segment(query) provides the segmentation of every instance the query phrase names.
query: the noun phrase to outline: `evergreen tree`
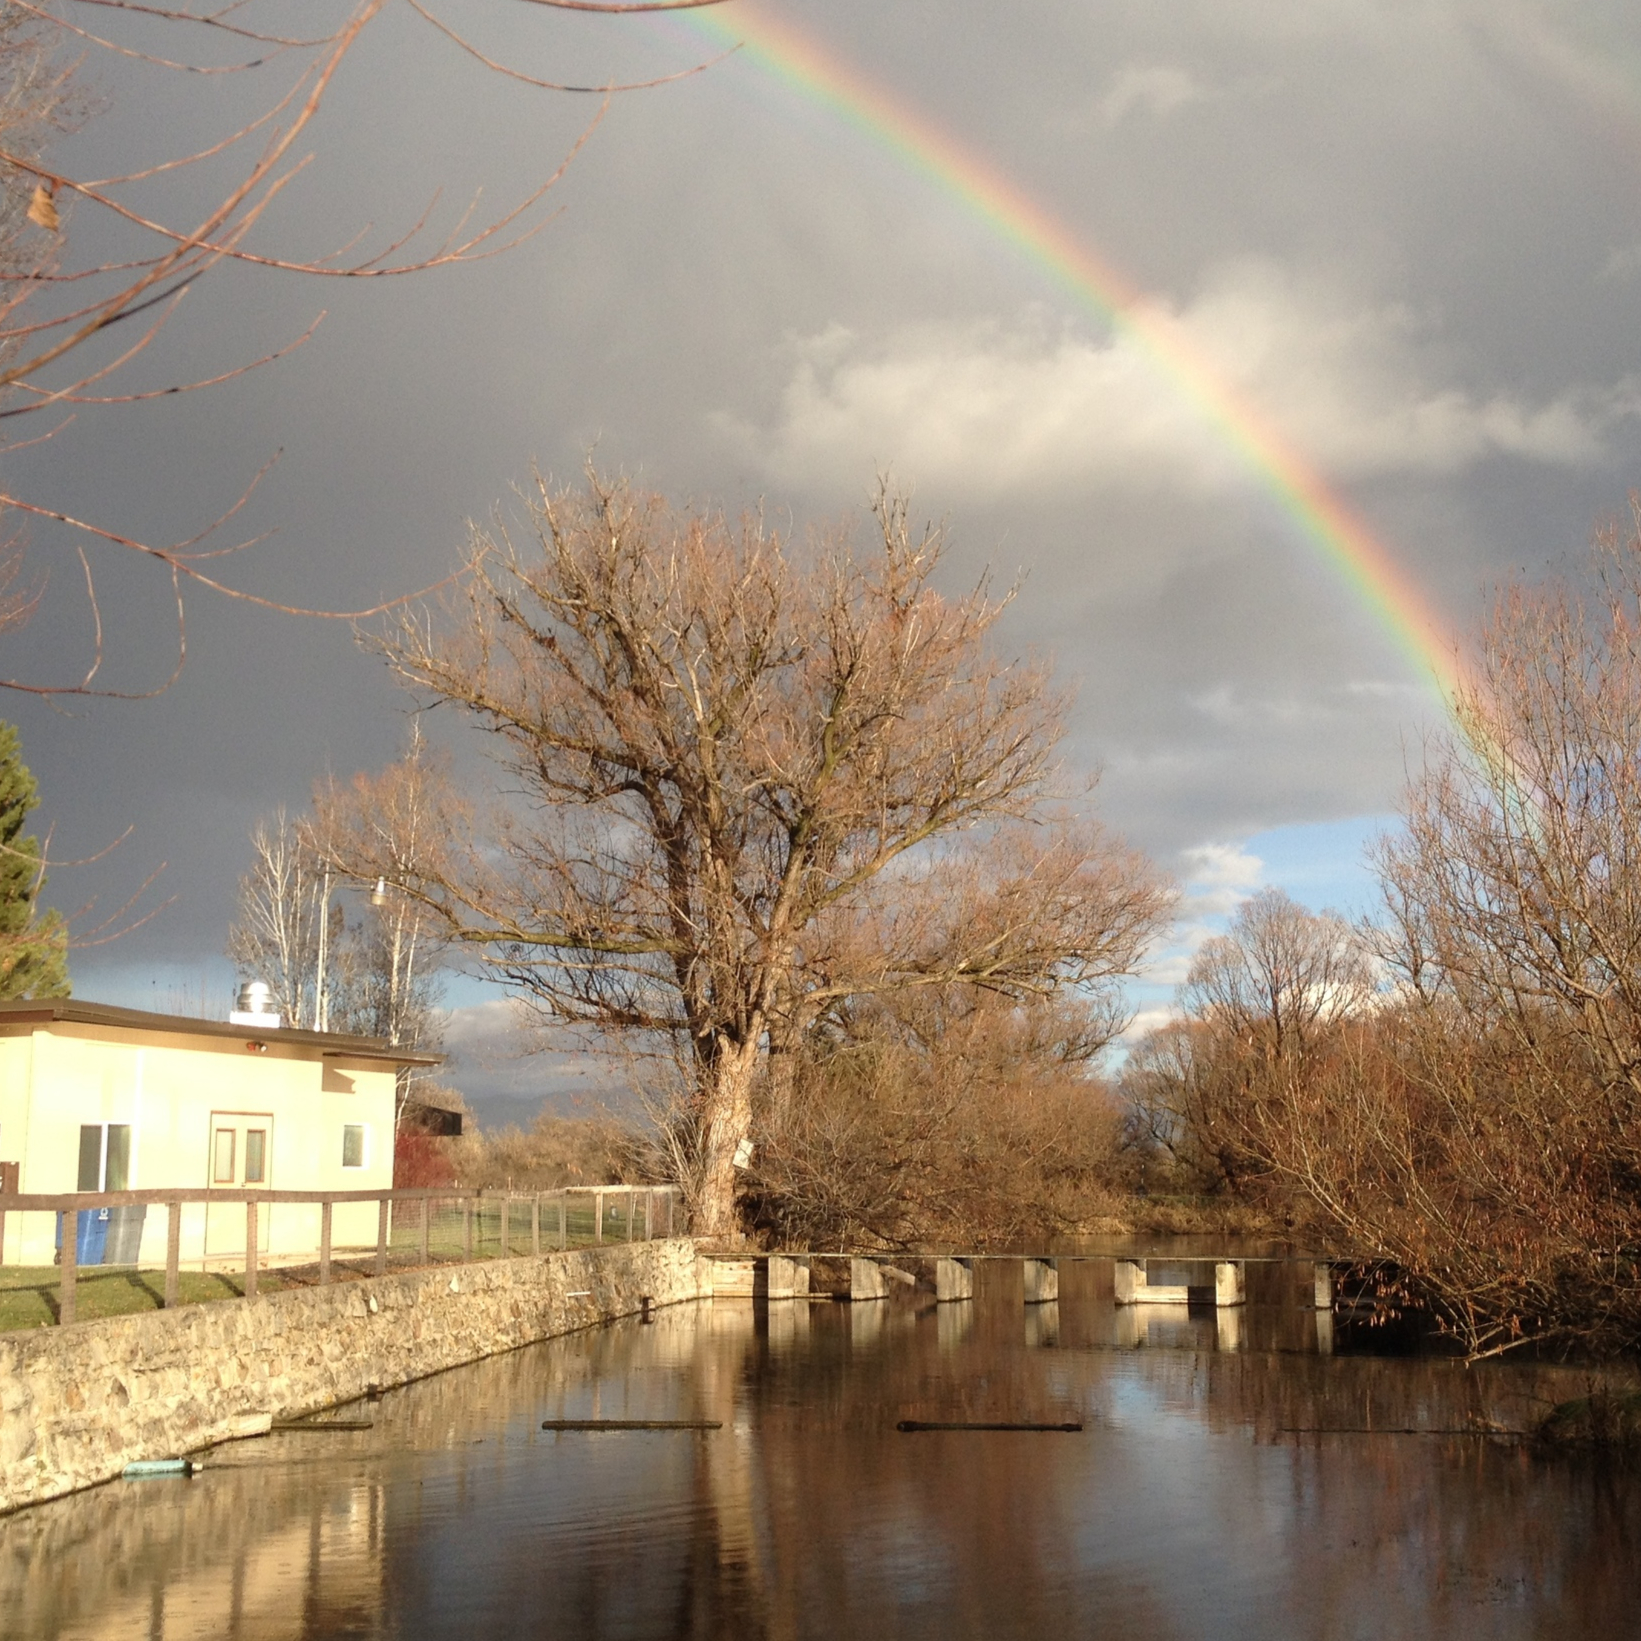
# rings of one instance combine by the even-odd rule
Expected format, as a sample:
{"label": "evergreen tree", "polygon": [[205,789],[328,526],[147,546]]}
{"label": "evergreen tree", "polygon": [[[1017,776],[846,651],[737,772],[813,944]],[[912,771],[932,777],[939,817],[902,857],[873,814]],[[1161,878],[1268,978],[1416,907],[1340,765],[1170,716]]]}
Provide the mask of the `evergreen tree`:
{"label": "evergreen tree", "polygon": [[45,882],[38,839],[23,833],[24,820],[38,802],[36,781],[21,759],[19,732],[11,725],[0,721],[0,999],[67,996],[71,992],[67,966],[67,931],[59,914],[52,910],[37,916],[36,903]]}

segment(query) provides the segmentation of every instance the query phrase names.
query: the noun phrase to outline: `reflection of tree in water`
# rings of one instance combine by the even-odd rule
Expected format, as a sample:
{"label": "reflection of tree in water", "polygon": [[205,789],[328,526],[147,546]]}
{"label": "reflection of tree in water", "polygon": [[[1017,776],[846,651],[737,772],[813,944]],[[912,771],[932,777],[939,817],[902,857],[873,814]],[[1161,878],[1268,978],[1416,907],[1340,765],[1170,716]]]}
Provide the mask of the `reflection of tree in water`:
{"label": "reflection of tree in water", "polygon": [[1577,1393],[1580,1377],[1572,1370],[1440,1360],[1294,1360],[1274,1374],[1268,1362],[1215,1355],[1186,1366],[1211,1429],[1252,1430],[1258,1442],[1282,1445],[1288,1453],[1297,1524],[1311,1530],[1348,1529],[1351,1556],[1318,1556],[1307,1574],[1303,1621],[1321,1633],[1348,1633],[1364,1599],[1378,1604],[1380,1629],[1459,1634],[1477,1606],[1554,1614],[1554,1633],[1609,1636],[1634,1632],[1634,1585],[1614,1570],[1635,1567],[1641,1547],[1641,1505],[1631,1475],[1579,1458],[1542,1456],[1524,1443],[1457,1436],[1399,1434],[1411,1429],[1521,1428],[1553,1401]]}
{"label": "reflection of tree in water", "polygon": [[770,1564],[774,1548],[763,1529],[770,1512],[757,1451],[762,1442],[745,1417],[748,1394],[756,1385],[758,1348],[752,1305],[713,1304],[688,1370],[692,1416],[722,1421],[723,1431],[696,1446],[691,1529],[679,1587],[673,1635],[723,1637],[727,1641],[763,1641],[795,1634],[779,1596],[784,1586],[781,1567]]}
{"label": "reflection of tree in water", "polygon": [[[934,1629],[948,1616],[965,1634],[1058,1634],[1073,1617],[1064,1603],[1078,1563],[1072,1489],[1044,1482],[1082,1457],[1054,1436],[944,1435],[906,1438],[893,1429],[900,1417],[996,1419],[1068,1416],[1053,1352],[1009,1350],[1024,1334],[1024,1317],[1013,1307],[884,1304],[814,1307],[802,1338],[783,1351],[748,1305],[740,1338],[715,1329],[713,1383],[720,1388],[739,1380],[741,1409],[754,1400],[759,1410],[745,1441],[723,1444],[701,1467],[713,1522],[693,1569],[697,1582],[714,1571],[707,1557],[715,1551],[724,1587],[705,1599],[696,1591],[674,1634],[706,1637],[719,1633],[776,1638],[825,1633],[865,1638]],[[1151,1624],[1148,1602],[1131,1591],[1123,1604],[1125,1622]],[[1100,1604],[1102,1579],[1083,1579],[1077,1601]]]}
{"label": "reflection of tree in water", "polygon": [[[1623,1633],[1631,1621],[1629,1585],[1613,1571],[1635,1565],[1641,1502],[1582,1466],[1542,1462],[1518,1446],[1462,1438],[1295,1436],[1294,1428],[1463,1428],[1476,1419],[1520,1426],[1535,1402],[1577,1390],[1565,1372],[1439,1362],[1177,1352],[1022,1350],[1023,1313],[1008,1303],[973,1306],[968,1334],[894,1305],[815,1308],[804,1347],[783,1353],[749,1323],[739,1339],[715,1329],[703,1378],[759,1406],[751,1437],[701,1450],[690,1572],[672,1633],[687,1635],[919,1634],[948,1622],[978,1634],[1051,1634],[1095,1611],[1126,1632],[1178,1634],[1205,1555],[1232,1565],[1243,1547],[1274,1553],[1258,1583],[1275,1632],[1356,1633],[1369,1613],[1371,1634],[1461,1634],[1479,1611],[1514,1610],[1577,1633]],[[1062,1417],[1069,1397],[1101,1443],[1097,1466],[1077,1437],[895,1436],[896,1417]],[[1222,1539],[1203,1549],[1203,1520],[1177,1521],[1145,1504],[1171,1465]],[[1153,1449],[1150,1426],[1173,1418],[1197,1428],[1183,1460],[1177,1442]],[[1224,1615],[1210,1579],[1186,1631]],[[1247,1567],[1234,1568],[1224,1598],[1248,1583]],[[730,1422],[734,1402],[701,1409]]]}
{"label": "reflection of tree in water", "polygon": [[[903,1295],[872,1305],[727,1302],[676,1309],[451,1372],[385,1399],[373,1434],[278,1438],[231,1447],[194,1483],[114,1485],[0,1522],[0,1605],[7,1637],[241,1636],[295,1641],[351,1633],[434,1638],[525,1635],[768,1638],[1082,1633],[1211,1634],[1259,1619],[1268,1633],[1445,1636],[1496,1630],[1487,1614],[1507,1614],[1512,1633],[1622,1634],[1633,1628],[1631,1569],[1641,1562],[1641,1496],[1581,1462],[1543,1461],[1514,1446],[1457,1438],[1294,1434],[1294,1429],[1463,1425],[1473,1418],[1523,1423],[1534,1397],[1577,1394],[1577,1374],[1509,1366],[1114,1347],[1111,1307],[1066,1283],[1056,1328],[1028,1319],[1008,1266],[983,1272],[977,1303],[936,1308]],[[1083,1435],[897,1435],[905,1418],[1084,1418]],[[721,1431],[554,1435],[538,1427],[550,1416],[720,1419]]]}

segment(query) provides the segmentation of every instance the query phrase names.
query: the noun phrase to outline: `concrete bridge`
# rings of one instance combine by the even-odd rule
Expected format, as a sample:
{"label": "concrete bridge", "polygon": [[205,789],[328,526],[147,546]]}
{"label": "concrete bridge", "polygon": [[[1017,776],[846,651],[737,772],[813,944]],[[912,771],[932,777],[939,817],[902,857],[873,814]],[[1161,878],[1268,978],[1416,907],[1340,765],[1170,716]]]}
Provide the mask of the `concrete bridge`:
{"label": "concrete bridge", "polygon": [[[1033,1256],[1021,1255],[766,1254],[710,1254],[713,1294],[779,1300],[823,1297],[858,1302],[884,1300],[896,1284],[933,1294],[937,1304],[973,1299],[976,1265],[983,1263],[1011,1263],[1020,1266],[1022,1292],[1027,1306],[1059,1299],[1061,1266],[1089,1262],[1112,1266],[1112,1298],[1117,1306],[1210,1304],[1221,1310],[1245,1305],[1249,1265],[1278,1265],[1297,1268],[1310,1307],[1331,1313],[1335,1299],[1335,1262],[1310,1258],[1263,1258],[1172,1255],[1139,1257],[1087,1254]],[[1212,1268],[1212,1283],[1152,1283],[1149,1266],[1177,1270],[1183,1267]]]}

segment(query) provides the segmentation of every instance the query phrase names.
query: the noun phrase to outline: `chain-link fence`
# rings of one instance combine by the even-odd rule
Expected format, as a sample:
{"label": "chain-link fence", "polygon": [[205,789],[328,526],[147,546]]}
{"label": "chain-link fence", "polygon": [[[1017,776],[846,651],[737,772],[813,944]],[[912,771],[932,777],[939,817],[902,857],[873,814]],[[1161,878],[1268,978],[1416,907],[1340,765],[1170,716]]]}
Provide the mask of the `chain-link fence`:
{"label": "chain-link fence", "polygon": [[43,1325],[328,1282],[433,1264],[546,1254],[554,1251],[682,1234],[686,1227],[677,1187],[616,1184],[532,1193],[425,1189],[324,1192],[229,1190],[189,1192],[161,1190],[43,1195],[0,1192],[0,1330]]}

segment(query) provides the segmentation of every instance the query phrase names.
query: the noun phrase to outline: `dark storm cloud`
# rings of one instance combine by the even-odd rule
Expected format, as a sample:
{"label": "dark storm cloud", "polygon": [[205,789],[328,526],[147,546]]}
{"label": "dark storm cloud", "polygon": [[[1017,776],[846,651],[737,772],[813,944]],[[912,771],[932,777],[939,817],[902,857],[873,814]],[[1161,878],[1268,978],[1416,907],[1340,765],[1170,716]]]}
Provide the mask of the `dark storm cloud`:
{"label": "dark storm cloud", "polygon": [[[950,197],[742,55],[686,82],[618,100],[558,191],[563,214],[528,246],[480,267],[365,289],[229,273],[203,281],[142,380],[205,372],[287,340],[327,306],[319,337],[291,358],[210,394],[83,420],[55,443],[11,458],[13,483],[44,500],[163,540],[187,535],[228,503],[273,450],[285,455],[242,519],[244,534],[277,528],[234,572],[261,592],[346,608],[437,578],[455,562],[467,518],[484,515],[532,461],[571,477],[587,448],[677,494],[790,508],[799,524],[857,508],[882,464],[952,525],[951,579],[1026,572],[1007,637],[1049,648],[1082,685],[1071,751],[1103,771],[1104,812],[1164,856],[1274,826],[1384,812],[1431,705],[1403,654],[1164,375]],[[1135,3],[1100,6],[790,0],[776,8],[980,152],[1149,291],[1350,499],[1457,626],[1473,621],[1490,578],[1565,561],[1641,473],[1641,21],[1630,8],[1517,4]],[[58,875],[59,901],[117,892],[163,858],[177,903],[136,937],[76,962],[82,991],[133,989],[144,967],[219,952],[250,819],[280,801],[299,807],[314,776],[379,764],[397,749],[404,704],[346,630],[195,599],[185,677],[160,701],[59,715],[15,702],[60,851],[77,855],[136,825],[112,867]],[[315,138],[324,162],[292,190],[278,225],[311,251],[344,240],[362,220],[410,221],[434,184],[509,200],[557,164],[592,109],[497,84],[406,13],[349,70]],[[680,23],[583,21],[466,3],[448,15],[537,72],[599,78],[683,67],[702,48]],[[107,158],[218,128],[243,90],[121,76],[79,144]],[[8,649],[22,675],[71,670],[87,633],[61,538],[34,531],[34,554],[55,576],[46,610]],[[165,589],[119,566],[109,571],[112,674],[135,684],[165,671]]]}

